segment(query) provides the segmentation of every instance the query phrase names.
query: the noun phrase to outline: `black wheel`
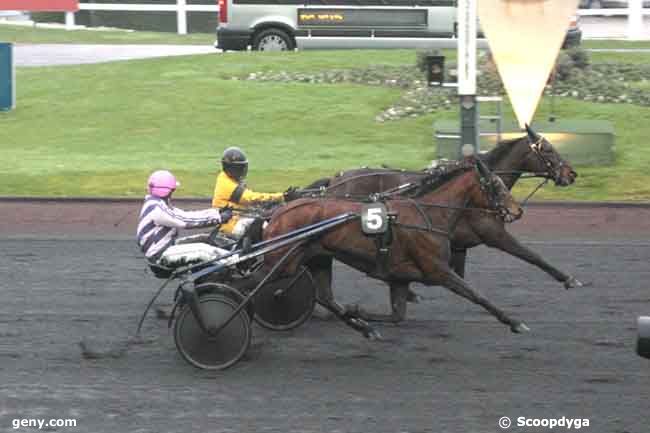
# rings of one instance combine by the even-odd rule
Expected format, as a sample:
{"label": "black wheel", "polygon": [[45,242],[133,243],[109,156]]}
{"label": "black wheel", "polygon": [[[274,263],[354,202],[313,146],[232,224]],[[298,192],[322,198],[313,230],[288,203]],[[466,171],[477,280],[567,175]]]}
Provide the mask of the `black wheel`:
{"label": "black wheel", "polygon": [[[241,304],[245,298],[243,293],[230,285],[217,281],[211,281],[207,280],[201,284],[196,286],[196,292],[201,296],[209,294],[220,294],[232,300],[237,305]],[[252,323],[255,312],[254,311],[253,303],[249,302],[244,311],[248,312],[249,320]]]}
{"label": "black wheel", "polygon": [[295,43],[292,37],[283,30],[275,28],[269,28],[256,34],[252,42],[252,49],[258,51],[292,51],[295,47]]}
{"label": "black wheel", "polygon": [[[244,311],[238,313],[228,325],[216,335],[207,334],[200,328],[188,305],[184,305],[175,321],[174,330],[174,338],[177,349],[184,359],[195,367],[208,370],[223,370],[233,365],[241,359],[249,348],[251,339],[251,325],[248,314]],[[200,297],[200,306],[207,329],[217,327],[230,317],[235,310],[238,304],[229,297],[221,294],[208,294]]]}
{"label": "black wheel", "polygon": [[312,315],[316,300],[316,289],[312,277],[307,268],[303,267],[295,276],[279,279],[263,286],[255,296],[254,301],[255,321],[265,328],[280,331],[293,329],[301,325]]}

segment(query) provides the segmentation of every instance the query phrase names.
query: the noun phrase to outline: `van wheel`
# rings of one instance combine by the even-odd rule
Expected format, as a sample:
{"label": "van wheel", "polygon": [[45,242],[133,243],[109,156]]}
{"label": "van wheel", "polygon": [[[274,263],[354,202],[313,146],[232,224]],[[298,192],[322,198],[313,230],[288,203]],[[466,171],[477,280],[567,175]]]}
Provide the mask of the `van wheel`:
{"label": "van wheel", "polygon": [[290,51],[295,49],[295,41],[285,31],[275,28],[270,28],[257,33],[255,36],[252,43],[252,49],[258,51]]}

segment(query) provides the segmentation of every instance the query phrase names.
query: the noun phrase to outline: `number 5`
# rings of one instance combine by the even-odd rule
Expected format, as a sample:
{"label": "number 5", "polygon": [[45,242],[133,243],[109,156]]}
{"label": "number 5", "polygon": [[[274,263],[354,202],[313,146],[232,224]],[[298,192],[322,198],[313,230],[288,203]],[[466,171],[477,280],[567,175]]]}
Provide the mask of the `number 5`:
{"label": "number 5", "polygon": [[369,208],[367,211],[366,224],[369,229],[374,231],[380,229],[383,225],[384,221],[383,220],[383,213],[381,208]]}
{"label": "number 5", "polygon": [[362,219],[362,229],[365,234],[371,234],[369,235],[384,233],[386,232],[388,225],[387,210],[384,204],[380,203],[372,203],[364,206],[361,213]]}

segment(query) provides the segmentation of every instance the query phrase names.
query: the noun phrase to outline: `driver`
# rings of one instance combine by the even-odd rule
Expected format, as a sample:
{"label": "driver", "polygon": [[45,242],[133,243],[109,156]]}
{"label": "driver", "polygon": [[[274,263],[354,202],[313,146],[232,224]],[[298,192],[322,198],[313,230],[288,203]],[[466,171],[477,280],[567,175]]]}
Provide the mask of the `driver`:
{"label": "driver", "polygon": [[[261,193],[255,192],[248,188],[244,182],[248,169],[248,161],[246,156],[240,148],[236,147],[229,147],[224,151],[221,159],[221,163],[223,171],[217,176],[212,203],[212,207],[237,207],[248,206],[256,204],[262,204],[275,201],[279,202],[283,201],[286,193]],[[226,224],[221,227],[222,231],[237,238],[242,237],[249,225],[253,224],[254,218],[244,218],[235,216]]]}
{"label": "driver", "polygon": [[141,210],[137,230],[137,242],[149,262],[165,266],[177,266],[194,262],[212,260],[230,252],[197,240],[196,236],[184,238],[178,238],[179,229],[199,228],[213,225],[226,223],[232,217],[232,211],[227,208],[221,210],[215,209],[208,209],[196,211],[186,211],[172,206],[170,200],[173,193],[180,184],[171,172],[164,170],[152,172],[147,182],[148,192]]}

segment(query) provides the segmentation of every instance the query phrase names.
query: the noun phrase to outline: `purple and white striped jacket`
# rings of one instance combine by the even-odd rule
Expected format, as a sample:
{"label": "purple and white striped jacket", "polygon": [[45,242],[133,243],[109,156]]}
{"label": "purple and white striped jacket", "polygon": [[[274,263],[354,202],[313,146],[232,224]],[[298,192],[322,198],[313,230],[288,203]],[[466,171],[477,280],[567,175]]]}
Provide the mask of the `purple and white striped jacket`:
{"label": "purple and white striped jacket", "polygon": [[169,205],[164,199],[147,194],[141,210],[137,230],[137,242],[145,256],[151,261],[157,260],[167,248],[174,244],[179,228],[198,228],[216,224],[221,221],[219,209],[210,209],[195,211],[185,211]]}

